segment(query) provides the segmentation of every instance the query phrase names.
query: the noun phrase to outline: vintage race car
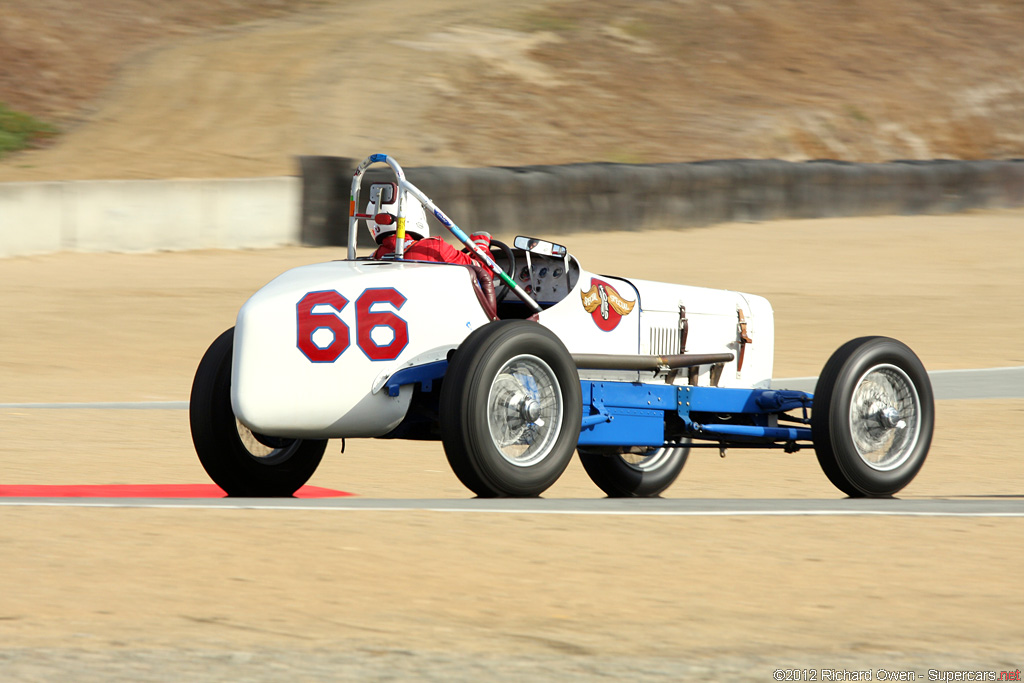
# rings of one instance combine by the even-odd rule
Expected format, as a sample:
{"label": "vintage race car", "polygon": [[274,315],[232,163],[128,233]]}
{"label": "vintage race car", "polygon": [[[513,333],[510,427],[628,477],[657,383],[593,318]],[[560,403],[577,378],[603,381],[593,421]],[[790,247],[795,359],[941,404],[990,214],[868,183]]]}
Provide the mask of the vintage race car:
{"label": "vintage race car", "polygon": [[[282,274],[254,294],[240,309],[235,325],[214,341],[198,366],[190,399],[190,428],[199,459],[211,478],[231,496],[290,496],[314,474],[330,438],[392,438],[441,440],[454,473],[477,496],[536,496],[554,484],[576,451],[592,480],[609,496],[657,496],[676,480],[692,447],[798,449],[812,445],[826,477],[848,496],[890,496],[906,486],[921,468],[930,446],[934,422],[933,393],[923,364],[907,346],[891,338],[865,337],[846,342],[825,364],[814,393],[772,388],[775,319],[768,300],[755,295],[589,272],[564,246],[537,238],[517,237],[511,247],[495,240],[485,251],[410,181],[394,158],[378,153],[364,160],[353,176],[347,259],[299,267]],[[422,206],[479,259],[479,267],[405,259],[405,220],[411,206]],[[378,260],[355,257],[358,224],[397,224],[394,255]],[[397,182],[371,184],[371,208],[392,200],[396,213],[359,213],[361,185],[367,166],[387,163]]]}

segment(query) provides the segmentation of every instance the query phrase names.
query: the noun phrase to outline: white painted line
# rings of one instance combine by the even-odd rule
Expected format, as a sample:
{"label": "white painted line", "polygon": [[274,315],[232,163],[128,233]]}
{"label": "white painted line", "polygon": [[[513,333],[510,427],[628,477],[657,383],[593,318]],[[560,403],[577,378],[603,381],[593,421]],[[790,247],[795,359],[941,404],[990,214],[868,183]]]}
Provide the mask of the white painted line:
{"label": "white painted line", "polygon": [[[110,509],[119,508],[148,509],[295,511],[374,512],[490,513],[508,515],[540,515],[694,517],[840,517],[863,516],[944,518],[954,517],[969,518],[1024,518],[1024,512],[1019,501],[1004,504],[1002,510],[954,509],[963,506],[961,501],[930,501],[941,508],[933,510],[908,509],[895,505],[889,510],[784,507],[789,501],[768,501],[780,505],[779,509],[745,509],[738,507],[731,509],[654,509],[632,510],[619,508],[601,509],[588,509],[595,501],[584,499],[579,500],[580,507],[480,507],[470,504],[464,507],[422,506],[411,500],[409,507],[390,504],[373,505],[321,504],[292,504],[293,498],[274,503],[231,502],[227,499],[218,499],[217,503],[179,502],[158,502],[152,499],[124,499],[120,501],[92,501],[69,499],[57,501],[52,499],[9,498],[0,500],[0,507],[50,507]],[[688,504],[693,502],[680,499],[679,503]],[[675,501],[664,501],[670,505]]]}

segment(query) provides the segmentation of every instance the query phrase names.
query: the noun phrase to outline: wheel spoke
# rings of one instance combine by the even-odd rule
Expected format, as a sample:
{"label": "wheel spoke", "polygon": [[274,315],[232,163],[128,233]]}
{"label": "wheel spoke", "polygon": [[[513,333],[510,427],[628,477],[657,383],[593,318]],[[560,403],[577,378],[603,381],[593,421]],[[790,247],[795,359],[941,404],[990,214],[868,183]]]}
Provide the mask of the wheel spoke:
{"label": "wheel spoke", "polygon": [[667,448],[656,448],[634,447],[620,456],[627,465],[632,468],[641,471],[646,471],[655,469],[661,465],[665,460],[671,456],[673,449]]}
{"label": "wheel spoke", "polygon": [[524,354],[511,359],[501,367],[492,383],[488,397],[488,419],[491,437],[504,459],[518,466],[530,466],[542,461],[550,452],[558,436],[563,412],[561,393],[557,378],[549,365],[539,358]]}
{"label": "wheel spoke", "polygon": [[921,405],[919,397],[913,383],[903,370],[893,365],[884,364],[870,368],[856,384],[851,401],[849,419],[851,436],[858,454],[869,467],[879,471],[887,471],[897,468],[909,458],[919,438]]}
{"label": "wheel spoke", "polygon": [[286,461],[298,448],[301,443],[300,440],[269,437],[258,435],[253,432],[236,418],[235,420],[237,432],[242,445],[251,457],[262,463],[270,465]]}

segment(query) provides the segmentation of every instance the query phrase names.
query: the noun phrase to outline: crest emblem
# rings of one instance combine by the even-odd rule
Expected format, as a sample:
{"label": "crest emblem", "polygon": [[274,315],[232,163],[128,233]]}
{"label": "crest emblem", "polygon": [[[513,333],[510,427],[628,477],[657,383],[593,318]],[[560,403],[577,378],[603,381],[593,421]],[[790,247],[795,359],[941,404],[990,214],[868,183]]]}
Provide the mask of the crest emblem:
{"label": "crest emblem", "polygon": [[586,312],[590,313],[597,327],[603,331],[610,331],[615,329],[623,316],[627,315],[632,311],[636,301],[625,300],[612,285],[596,278],[591,278],[591,286],[589,290],[581,293],[583,307]]}

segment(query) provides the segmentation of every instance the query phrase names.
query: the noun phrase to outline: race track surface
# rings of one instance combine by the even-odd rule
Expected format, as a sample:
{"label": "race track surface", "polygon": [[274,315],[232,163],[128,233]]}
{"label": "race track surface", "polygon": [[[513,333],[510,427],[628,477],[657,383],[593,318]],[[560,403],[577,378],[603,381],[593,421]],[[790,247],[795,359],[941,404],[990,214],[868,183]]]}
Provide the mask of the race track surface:
{"label": "race track surface", "polygon": [[[0,679],[21,681],[334,680],[773,680],[777,669],[856,671],[907,671],[926,681],[929,670],[1014,671],[1024,662],[1021,575],[1024,495],[1021,317],[1024,306],[1024,211],[953,216],[802,221],[562,238],[590,269],[752,292],[767,296],[777,312],[776,377],[813,378],[840,343],[863,334],[893,335],[914,348],[932,374],[937,394],[935,440],[922,472],[895,500],[847,500],[823,476],[813,454],[695,451],[664,500],[606,500],[575,461],[543,498],[531,500],[475,500],[454,476],[439,444],[364,440],[332,443],[311,484],[355,497],[283,500],[90,498],[0,498],[4,560],[0,565]],[[10,260],[0,263],[0,431],[5,437],[4,486],[184,486],[210,483],[193,453],[184,407],[197,361],[251,292],[288,267],[338,257],[341,250],[291,250],[108,255],[69,254]]]}

